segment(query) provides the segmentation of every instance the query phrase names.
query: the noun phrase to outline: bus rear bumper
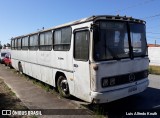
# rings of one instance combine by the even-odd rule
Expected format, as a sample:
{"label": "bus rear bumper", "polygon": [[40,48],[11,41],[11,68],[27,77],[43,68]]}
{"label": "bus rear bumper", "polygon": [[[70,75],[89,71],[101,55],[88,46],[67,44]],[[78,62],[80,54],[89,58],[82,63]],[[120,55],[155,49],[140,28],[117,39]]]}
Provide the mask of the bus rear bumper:
{"label": "bus rear bumper", "polygon": [[91,93],[92,103],[105,103],[120,99],[125,97],[140,93],[141,92],[142,92],[147,88],[149,84],[149,80],[147,78],[145,82],[144,80],[142,83],[132,86],[128,87],[115,90],[102,92],[94,92],[92,91]]}

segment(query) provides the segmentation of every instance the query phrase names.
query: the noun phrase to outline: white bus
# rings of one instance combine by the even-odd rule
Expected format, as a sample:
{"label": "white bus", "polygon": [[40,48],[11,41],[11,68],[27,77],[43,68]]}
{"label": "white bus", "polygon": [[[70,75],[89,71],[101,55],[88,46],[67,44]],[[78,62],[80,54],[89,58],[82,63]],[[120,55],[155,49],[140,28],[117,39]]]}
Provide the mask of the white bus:
{"label": "white bus", "polygon": [[60,94],[64,97],[68,97],[72,95],[85,101],[92,103],[101,103],[110,102],[122,98],[135,94],[139,93],[145,90],[149,84],[148,77],[148,67],[149,63],[146,40],[145,21],[124,16],[116,16],[103,15],[99,16],[93,16],[69,23],[48,29],[12,38],[11,40],[12,54],[12,63],[14,68],[22,73],[26,74],[35,78],[41,81],[57,88]]}

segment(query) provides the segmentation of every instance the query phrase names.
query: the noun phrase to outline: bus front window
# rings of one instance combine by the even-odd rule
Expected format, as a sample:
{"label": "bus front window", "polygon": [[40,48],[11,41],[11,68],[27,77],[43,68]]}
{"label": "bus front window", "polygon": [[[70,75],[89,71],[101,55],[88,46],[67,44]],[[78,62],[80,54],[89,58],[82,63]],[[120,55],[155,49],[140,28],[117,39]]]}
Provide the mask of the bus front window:
{"label": "bus front window", "polygon": [[145,29],[145,25],[143,24],[132,23],[128,24],[130,25],[130,31],[131,41],[132,45],[131,43],[133,50],[133,55],[134,57],[143,56],[147,55],[147,49],[146,38]]}
{"label": "bus front window", "polygon": [[[96,23],[98,27],[94,30],[98,30],[98,33],[95,33],[94,36],[94,58],[96,61],[105,60],[118,59],[116,60],[123,58],[128,58],[129,56],[129,46],[128,37],[127,28],[127,24],[126,22],[108,21],[100,21]],[[96,36],[97,35],[99,36]]]}

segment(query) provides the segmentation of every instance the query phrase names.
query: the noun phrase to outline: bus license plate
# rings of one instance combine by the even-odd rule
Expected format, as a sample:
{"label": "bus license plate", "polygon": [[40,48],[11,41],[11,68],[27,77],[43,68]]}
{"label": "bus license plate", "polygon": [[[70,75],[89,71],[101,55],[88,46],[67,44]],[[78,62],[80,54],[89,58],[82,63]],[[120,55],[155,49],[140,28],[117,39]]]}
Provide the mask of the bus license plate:
{"label": "bus license plate", "polygon": [[136,91],[137,91],[137,86],[135,86],[128,89],[129,94],[130,93]]}

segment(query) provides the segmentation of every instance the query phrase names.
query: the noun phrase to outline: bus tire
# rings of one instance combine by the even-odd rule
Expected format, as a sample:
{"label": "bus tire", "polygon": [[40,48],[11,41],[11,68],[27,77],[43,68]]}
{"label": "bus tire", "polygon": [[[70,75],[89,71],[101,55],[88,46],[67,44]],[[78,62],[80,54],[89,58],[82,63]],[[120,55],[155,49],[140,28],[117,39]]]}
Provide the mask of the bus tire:
{"label": "bus tire", "polygon": [[68,84],[67,79],[63,76],[59,76],[57,82],[57,88],[60,95],[61,96],[66,98],[70,97],[69,87]]}
{"label": "bus tire", "polygon": [[21,63],[19,61],[18,66],[20,74],[23,74],[23,69]]}
{"label": "bus tire", "polygon": [[13,68],[11,63],[8,64],[10,65],[8,65],[11,70]]}

